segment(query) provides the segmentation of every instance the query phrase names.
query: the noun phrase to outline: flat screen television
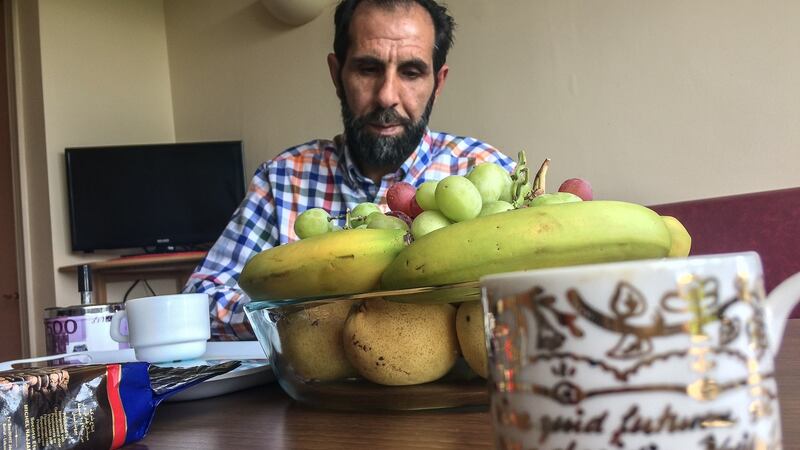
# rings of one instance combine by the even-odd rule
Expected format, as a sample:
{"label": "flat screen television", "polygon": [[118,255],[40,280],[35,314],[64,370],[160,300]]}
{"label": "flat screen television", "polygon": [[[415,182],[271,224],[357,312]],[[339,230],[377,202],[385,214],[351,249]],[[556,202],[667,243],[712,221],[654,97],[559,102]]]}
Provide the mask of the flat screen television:
{"label": "flat screen television", "polygon": [[216,241],[244,196],[245,189],[241,141],[226,141],[69,148],[65,149],[72,250],[86,252],[104,249],[119,249],[142,248],[148,253],[158,253],[178,250],[196,250]]}

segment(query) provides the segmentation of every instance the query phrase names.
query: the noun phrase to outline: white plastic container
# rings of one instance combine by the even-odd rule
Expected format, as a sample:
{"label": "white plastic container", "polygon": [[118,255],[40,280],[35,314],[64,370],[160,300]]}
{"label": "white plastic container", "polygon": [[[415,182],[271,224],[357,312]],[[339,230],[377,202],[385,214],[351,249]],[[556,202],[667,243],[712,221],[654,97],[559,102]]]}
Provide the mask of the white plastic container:
{"label": "white plastic container", "polygon": [[[123,302],[98,305],[79,305],[64,307],[45,308],[45,319],[44,319],[47,355],[53,355],[85,351],[97,351],[127,349],[129,344],[116,342],[111,338],[110,331],[111,320],[115,312],[125,309]],[[124,323],[123,328],[128,326]]]}

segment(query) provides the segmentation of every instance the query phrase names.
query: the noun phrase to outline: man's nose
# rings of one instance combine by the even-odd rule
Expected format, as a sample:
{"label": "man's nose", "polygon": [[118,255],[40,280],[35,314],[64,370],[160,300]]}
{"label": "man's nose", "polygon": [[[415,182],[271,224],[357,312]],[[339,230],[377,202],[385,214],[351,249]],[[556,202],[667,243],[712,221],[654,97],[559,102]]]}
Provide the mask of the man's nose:
{"label": "man's nose", "polygon": [[393,108],[399,104],[399,85],[395,75],[387,74],[383,78],[378,88],[377,99],[379,105],[382,109]]}

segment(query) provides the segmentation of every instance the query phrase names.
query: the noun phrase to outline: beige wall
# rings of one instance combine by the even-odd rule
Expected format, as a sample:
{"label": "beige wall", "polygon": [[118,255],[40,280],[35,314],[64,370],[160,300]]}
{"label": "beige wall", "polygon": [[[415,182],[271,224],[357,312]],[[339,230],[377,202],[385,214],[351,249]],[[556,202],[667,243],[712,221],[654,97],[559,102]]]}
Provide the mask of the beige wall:
{"label": "beige wall", "polygon": [[227,138],[244,140],[246,173],[249,177],[259,163],[287,147],[318,137],[332,137],[340,128],[338,101],[334,95],[325,60],[331,44],[332,28],[329,11],[307,25],[295,28],[286,26],[273,19],[259,1],[167,0],[165,6],[176,136],[178,140],[191,140]]}
{"label": "beige wall", "polygon": [[792,0],[766,1],[735,0],[601,1],[507,1],[450,1],[462,27],[451,63],[453,67],[448,100],[441,103],[438,113],[440,126],[479,135],[512,153],[525,148],[529,158],[553,157],[551,189],[561,180],[576,175],[591,179],[598,196],[649,204],[800,185],[799,173],[785,168],[800,165],[800,30],[797,26],[800,2]]}
{"label": "beige wall", "polygon": [[[554,190],[565,177],[582,176],[593,182],[597,196],[651,204],[800,185],[798,172],[784,168],[800,165],[800,36],[800,2],[789,0],[757,2],[748,0],[670,1],[459,0],[448,2],[459,24],[448,83],[433,115],[432,127],[484,139],[513,156],[524,148],[530,161],[553,158],[549,188]],[[248,172],[285,147],[318,137],[328,137],[339,130],[338,105],[328,78],[325,57],[332,44],[332,10],[301,28],[287,28],[274,21],[257,1],[165,0],[176,129],[178,139],[242,136],[246,143]]]}
{"label": "beige wall", "polygon": [[[566,177],[581,176],[593,182],[597,196],[651,204],[800,185],[800,116],[800,29],[796,25],[800,3],[792,0],[622,1],[450,0],[450,6],[459,24],[447,86],[434,112],[432,128],[483,138],[513,156],[523,148],[532,162],[551,156],[550,190]],[[88,259],[70,252],[64,188],[63,147],[75,145],[216,139],[244,139],[247,173],[284,148],[314,138],[332,136],[340,131],[339,109],[324,62],[332,44],[332,7],[311,23],[293,29],[274,20],[257,0],[39,0],[39,21],[27,24],[41,39],[41,70],[36,74],[35,55],[28,55],[33,73],[16,82],[30,85],[28,118],[37,118],[36,78],[41,77],[38,105],[43,119],[28,121],[30,153],[22,154],[28,160],[25,229],[39,239],[26,241],[27,290],[40,289],[33,312],[51,304],[75,303],[74,278],[54,272],[59,267]],[[33,181],[45,174],[48,181],[46,200],[36,194],[45,188]],[[45,275],[39,284],[29,279],[32,272]],[[36,136],[37,125],[44,128],[44,136]]]}
{"label": "beige wall", "polygon": [[[54,268],[114,256],[101,254],[88,257],[71,253],[64,167],[64,147],[133,143],[170,142],[175,140],[162,0],[113,1],[97,0],[40,0],[39,17],[47,165]],[[53,305],[63,306],[78,303],[76,277],[55,272],[55,296]]]}

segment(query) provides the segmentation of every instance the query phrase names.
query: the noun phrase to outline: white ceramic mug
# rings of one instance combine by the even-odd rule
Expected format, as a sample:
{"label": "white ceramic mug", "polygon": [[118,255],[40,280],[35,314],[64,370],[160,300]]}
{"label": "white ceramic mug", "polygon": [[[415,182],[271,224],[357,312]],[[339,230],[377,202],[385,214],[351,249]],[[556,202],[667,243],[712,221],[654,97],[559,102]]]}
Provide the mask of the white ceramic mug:
{"label": "white ceramic mug", "polygon": [[[128,300],[125,304],[125,310],[117,311],[112,318],[110,330],[111,337],[118,342],[129,342],[134,349],[137,360],[151,362],[164,362],[197,358],[206,352],[206,343],[210,336],[209,299],[207,294],[191,293],[145,297]],[[128,335],[122,334],[120,328],[127,317]]]}
{"label": "white ceramic mug", "polygon": [[761,261],[755,252],[579,266],[495,275],[481,279],[489,355],[492,416],[498,449],[578,450],[593,449],[782,449],[781,426],[773,360],[780,344],[786,320],[800,297],[800,274],[795,274],[765,297]]}

